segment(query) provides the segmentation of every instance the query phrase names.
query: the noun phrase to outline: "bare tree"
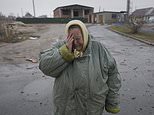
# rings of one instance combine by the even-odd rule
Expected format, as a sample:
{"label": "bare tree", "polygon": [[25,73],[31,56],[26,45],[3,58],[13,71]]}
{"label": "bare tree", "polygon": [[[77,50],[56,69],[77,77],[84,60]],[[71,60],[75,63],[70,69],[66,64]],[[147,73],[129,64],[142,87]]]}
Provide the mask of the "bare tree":
{"label": "bare tree", "polygon": [[0,12],[0,41],[9,42],[13,41],[12,40],[15,36],[15,30],[14,30],[12,25],[9,24],[13,22],[12,17],[10,18],[11,17],[7,17]]}
{"label": "bare tree", "polygon": [[132,32],[132,34],[134,34],[138,33],[141,28],[145,23],[146,22],[142,20],[144,19],[140,19],[136,20],[138,19],[134,19],[131,17],[129,17],[129,25]]}

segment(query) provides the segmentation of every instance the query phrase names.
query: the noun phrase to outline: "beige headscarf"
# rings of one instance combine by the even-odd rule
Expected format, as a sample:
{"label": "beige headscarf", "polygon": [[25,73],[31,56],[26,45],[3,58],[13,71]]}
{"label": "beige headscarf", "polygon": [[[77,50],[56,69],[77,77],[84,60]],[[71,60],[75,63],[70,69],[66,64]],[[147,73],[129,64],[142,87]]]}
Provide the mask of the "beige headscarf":
{"label": "beige headscarf", "polygon": [[68,34],[69,27],[73,25],[76,25],[80,27],[82,31],[84,40],[84,42],[82,50],[81,50],[82,52],[78,52],[80,51],[74,50],[74,56],[77,57],[82,57],[82,54],[84,53],[82,53],[84,51],[85,51],[88,41],[88,31],[84,23],[79,20],[73,20],[71,21],[66,24],[65,33]]}

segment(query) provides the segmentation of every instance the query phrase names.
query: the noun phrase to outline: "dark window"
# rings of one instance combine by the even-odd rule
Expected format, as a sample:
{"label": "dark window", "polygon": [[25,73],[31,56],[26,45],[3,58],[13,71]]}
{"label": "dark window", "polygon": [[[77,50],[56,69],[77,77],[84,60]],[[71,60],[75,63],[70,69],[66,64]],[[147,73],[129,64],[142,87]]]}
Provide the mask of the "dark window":
{"label": "dark window", "polygon": [[74,16],[77,17],[79,16],[79,12],[78,11],[74,11]]}
{"label": "dark window", "polygon": [[89,10],[85,10],[85,15],[88,15],[89,14]]}
{"label": "dark window", "polygon": [[115,19],[117,18],[117,15],[116,14],[112,14],[112,18]]}
{"label": "dark window", "polygon": [[63,9],[62,12],[63,15],[69,15],[70,10],[66,9]]}

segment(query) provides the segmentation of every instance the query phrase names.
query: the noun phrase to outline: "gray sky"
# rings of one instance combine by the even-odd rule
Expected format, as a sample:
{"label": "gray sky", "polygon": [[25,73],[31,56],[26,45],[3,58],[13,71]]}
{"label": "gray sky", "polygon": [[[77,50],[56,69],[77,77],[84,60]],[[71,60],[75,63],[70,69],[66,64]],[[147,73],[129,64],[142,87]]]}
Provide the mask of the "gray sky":
{"label": "gray sky", "polygon": [[[127,0],[53,0],[34,0],[35,2],[36,16],[44,15],[48,15],[49,17],[53,15],[53,11],[56,7],[68,5],[77,4],[89,6],[94,7],[94,12],[98,12],[100,6],[101,11],[105,10],[106,11],[122,11],[126,10],[126,4]],[[18,16],[22,16],[22,11],[24,16],[26,12],[30,12],[33,16],[32,1],[33,0],[0,0],[0,12],[1,12],[5,15],[14,14],[12,15]],[[154,7],[154,0],[131,0],[131,10],[133,11],[136,9],[148,7]]]}

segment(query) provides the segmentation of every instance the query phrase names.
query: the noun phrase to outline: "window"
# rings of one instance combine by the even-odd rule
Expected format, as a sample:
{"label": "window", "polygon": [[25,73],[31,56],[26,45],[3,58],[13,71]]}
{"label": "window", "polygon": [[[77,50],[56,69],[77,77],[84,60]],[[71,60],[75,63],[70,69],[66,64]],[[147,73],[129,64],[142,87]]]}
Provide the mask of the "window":
{"label": "window", "polygon": [[63,15],[69,15],[70,11],[71,10],[65,9],[63,9],[62,12]]}
{"label": "window", "polygon": [[117,18],[117,15],[116,14],[112,14],[112,18],[115,19]]}
{"label": "window", "polygon": [[88,15],[89,14],[89,10],[85,10],[85,15]]}
{"label": "window", "polygon": [[78,17],[79,16],[79,12],[78,11],[74,11],[74,17]]}

